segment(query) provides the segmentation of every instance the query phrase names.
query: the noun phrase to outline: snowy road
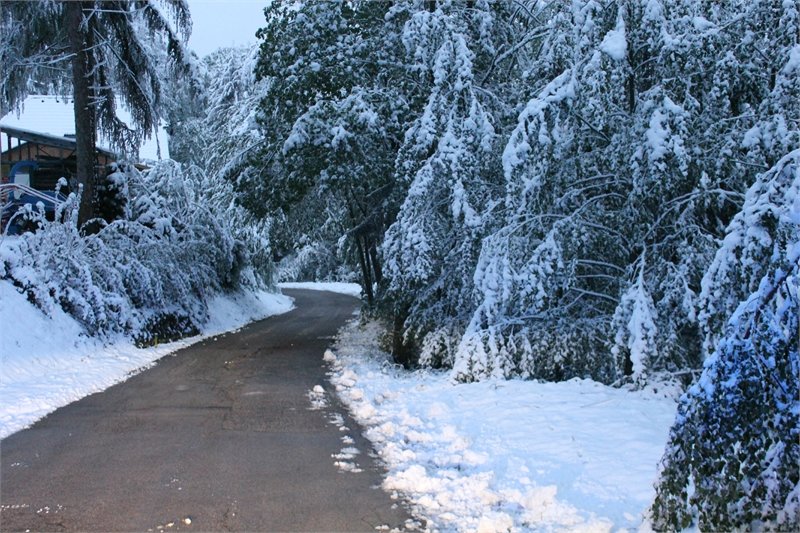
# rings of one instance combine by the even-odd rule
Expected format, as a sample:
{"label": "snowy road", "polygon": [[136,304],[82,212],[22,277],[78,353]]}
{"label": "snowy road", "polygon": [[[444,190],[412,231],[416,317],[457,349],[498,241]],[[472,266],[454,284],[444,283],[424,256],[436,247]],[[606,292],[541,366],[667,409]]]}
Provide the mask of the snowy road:
{"label": "snowy road", "polygon": [[[245,530],[249,531],[304,530],[371,530],[380,525],[399,526],[409,517],[379,490],[380,470],[365,453],[359,459],[360,472],[341,472],[331,458],[342,448],[342,432],[328,421],[336,406],[309,411],[308,391],[326,379],[321,356],[335,332],[353,312],[358,302],[349,296],[309,291],[285,291],[296,299],[297,310],[250,325],[239,332],[196,344],[123,383],[54,412],[30,428],[2,440],[1,518],[3,530],[173,531]],[[354,430],[355,446],[367,451],[370,445]],[[348,426],[353,423],[342,413]]]}

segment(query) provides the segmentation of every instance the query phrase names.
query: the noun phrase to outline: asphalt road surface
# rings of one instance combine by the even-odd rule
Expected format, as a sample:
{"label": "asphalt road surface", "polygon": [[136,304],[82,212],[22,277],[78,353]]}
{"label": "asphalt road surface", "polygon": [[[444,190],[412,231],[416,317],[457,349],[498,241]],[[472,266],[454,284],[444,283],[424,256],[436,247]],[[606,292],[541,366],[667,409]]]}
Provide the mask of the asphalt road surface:
{"label": "asphalt road surface", "polygon": [[[368,456],[371,449],[354,423],[336,403],[323,410],[311,410],[307,392],[318,384],[329,390],[321,357],[336,331],[355,312],[357,300],[329,292],[285,291],[296,299],[296,310],[249,325],[238,332],[201,342],[162,359],[156,366],[120,384],[60,409],[29,428],[0,441],[0,529],[7,531],[375,531],[375,526],[401,527],[409,515],[378,488],[383,470]],[[339,472],[332,457],[343,448],[342,436],[349,433],[362,453],[357,458],[361,473]],[[328,420],[332,412],[340,412],[351,430],[346,434]]]}

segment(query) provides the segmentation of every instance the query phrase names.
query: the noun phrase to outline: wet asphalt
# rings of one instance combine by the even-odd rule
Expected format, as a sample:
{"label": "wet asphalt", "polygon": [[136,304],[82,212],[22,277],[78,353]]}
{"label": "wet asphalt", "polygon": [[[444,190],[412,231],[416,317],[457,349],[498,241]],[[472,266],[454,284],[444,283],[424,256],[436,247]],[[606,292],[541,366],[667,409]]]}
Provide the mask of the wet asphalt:
{"label": "wet asphalt", "polygon": [[[322,356],[339,327],[352,316],[359,302],[352,297],[324,292],[286,290],[296,301],[296,310],[249,325],[240,331],[201,342],[160,360],[157,365],[120,384],[59,409],[29,428],[0,441],[0,531],[373,531],[379,526],[400,527],[410,515],[379,488],[384,470],[368,455],[372,450],[356,425],[337,402],[322,410],[311,410],[307,392],[319,384],[329,391]],[[362,453],[355,458],[363,472],[342,472],[333,464],[347,434]],[[328,420],[333,413],[340,413],[351,431],[343,432]]]}

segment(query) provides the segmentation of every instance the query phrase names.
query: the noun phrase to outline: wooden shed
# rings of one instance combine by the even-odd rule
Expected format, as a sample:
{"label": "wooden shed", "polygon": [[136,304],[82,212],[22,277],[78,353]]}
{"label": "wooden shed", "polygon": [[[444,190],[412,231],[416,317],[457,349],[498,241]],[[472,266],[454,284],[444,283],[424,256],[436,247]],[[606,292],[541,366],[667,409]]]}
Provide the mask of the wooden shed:
{"label": "wooden shed", "polygon": [[[4,137],[2,146],[7,147],[0,155],[0,174],[2,178],[2,183],[7,183],[10,172],[15,163],[23,161],[32,161],[43,163],[60,164],[68,173],[75,173],[75,155],[76,143],[73,137],[65,136],[61,137],[7,126],[0,126],[0,136]],[[101,147],[97,147],[96,157],[99,172],[116,159],[116,155],[111,151]],[[53,183],[30,183],[32,187],[42,190],[52,189]]]}

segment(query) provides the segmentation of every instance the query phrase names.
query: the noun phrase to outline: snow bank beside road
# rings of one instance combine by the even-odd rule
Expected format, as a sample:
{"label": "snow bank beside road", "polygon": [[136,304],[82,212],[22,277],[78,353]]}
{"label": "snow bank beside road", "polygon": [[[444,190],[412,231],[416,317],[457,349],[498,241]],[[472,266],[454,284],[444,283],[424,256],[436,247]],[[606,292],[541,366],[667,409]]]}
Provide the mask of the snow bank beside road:
{"label": "snow bank beside road", "polygon": [[201,335],[146,349],[137,349],[130,340],[122,338],[107,345],[83,335],[81,327],[68,315],[58,308],[48,317],[35,307],[7,281],[0,280],[0,414],[0,439],[29,425],[58,408],[90,394],[101,391],[149,366],[161,357],[210,336],[237,328],[255,320],[289,311],[292,307],[292,300],[286,296],[262,292],[217,296],[209,302],[210,317]]}
{"label": "snow bank beside road", "polygon": [[429,529],[490,532],[524,529],[567,531],[607,531],[640,527],[653,496],[658,466],[676,410],[676,402],[666,395],[615,389],[585,379],[552,384],[527,381],[498,381],[453,385],[446,374],[431,372],[409,373],[393,366],[388,356],[380,353],[375,340],[381,331],[374,324],[362,329],[352,324],[341,335],[335,359],[328,355],[332,368],[332,382],[356,419],[367,428],[366,433],[390,471],[383,487],[410,500],[418,517],[427,520]]}

